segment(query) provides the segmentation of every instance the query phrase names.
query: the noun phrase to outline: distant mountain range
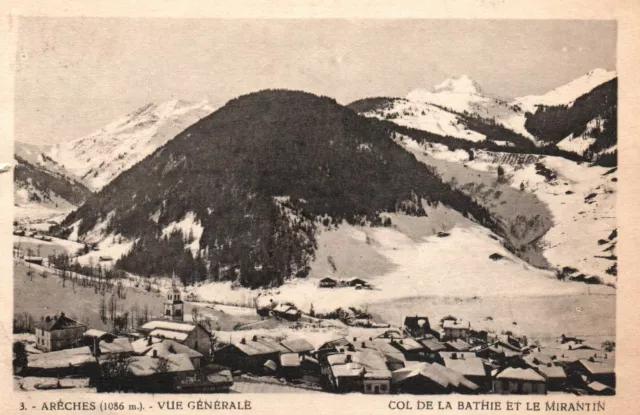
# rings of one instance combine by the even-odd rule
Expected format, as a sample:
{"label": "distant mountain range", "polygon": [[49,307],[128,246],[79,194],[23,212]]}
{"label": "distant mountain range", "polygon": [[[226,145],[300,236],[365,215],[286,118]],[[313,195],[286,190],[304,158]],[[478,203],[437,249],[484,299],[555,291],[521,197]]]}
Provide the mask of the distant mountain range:
{"label": "distant mountain range", "polygon": [[[617,121],[617,76],[615,71],[596,69],[541,96],[526,96],[507,101],[485,95],[477,83],[465,75],[447,80],[430,89],[416,89],[403,98],[369,98],[356,101],[348,106],[363,115],[391,121],[398,125],[431,133],[476,142],[479,149],[495,144],[507,147],[517,146],[519,150],[532,151],[526,143],[513,135],[507,140],[503,130],[491,131],[498,125],[510,130],[519,137],[528,139],[538,147],[554,147],[560,150],[573,153],[586,160],[610,166],[615,165],[615,159],[617,132],[614,126]],[[488,129],[489,135],[478,131]]]}
{"label": "distant mountain range", "polygon": [[[429,206],[445,205],[503,238],[510,250],[523,258],[539,248],[554,258],[568,258],[554,264],[603,273],[610,258],[597,258],[585,266],[584,251],[574,260],[566,255],[571,249],[553,230],[552,218],[537,207],[533,218],[501,206],[517,199],[521,209],[536,201],[498,188],[512,185],[544,198],[572,201],[577,209],[576,226],[606,236],[615,228],[615,224],[597,219],[611,214],[615,202],[614,177],[589,165],[616,166],[617,147],[617,78],[615,72],[595,70],[546,94],[505,100],[487,96],[476,82],[465,76],[449,79],[430,89],[415,89],[404,98],[384,97],[365,98],[342,107],[332,99],[297,91],[265,90],[234,99],[216,111],[206,102],[193,104],[179,100],[147,105],[82,138],[44,147],[16,143],[16,205],[51,209],[69,215],[54,230],[58,235],[84,241],[124,240],[118,267],[144,276],[177,274],[186,283],[208,280],[231,280],[248,287],[275,286],[292,276],[305,276],[318,249],[316,237],[320,229],[334,229],[346,223],[355,226],[392,227],[390,215],[426,216]],[[456,169],[470,167],[492,170],[503,164],[509,177],[491,185],[492,197],[480,188],[490,182]],[[437,158],[461,164],[444,175],[433,167]],[[598,186],[580,182],[571,166],[596,179]],[[549,227],[554,250],[538,247]],[[552,198],[556,183],[571,186],[561,198]],[[523,237],[520,228],[535,227],[533,241]],[[602,194],[596,207],[592,207],[591,193]],[[553,217],[564,212],[554,205]],[[581,204],[589,204],[589,216]]]}

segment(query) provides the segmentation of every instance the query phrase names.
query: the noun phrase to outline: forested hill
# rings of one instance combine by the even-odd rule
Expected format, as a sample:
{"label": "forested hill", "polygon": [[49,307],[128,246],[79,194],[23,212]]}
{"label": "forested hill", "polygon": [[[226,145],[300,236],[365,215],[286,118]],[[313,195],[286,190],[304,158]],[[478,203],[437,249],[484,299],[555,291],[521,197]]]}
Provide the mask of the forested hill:
{"label": "forested hill", "polygon": [[[387,225],[379,213],[401,211],[417,215],[424,214],[420,197],[431,203],[444,203],[488,226],[496,228],[487,212],[461,192],[453,190],[390,138],[391,131],[328,98],[296,91],[268,90],[239,97],[190,127],[102,189],[63,221],[64,232],[75,226],[81,239],[97,226],[105,235],[120,235],[137,241],[130,252],[119,261],[119,267],[144,275],[166,275],[174,271],[186,282],[208,279],[237,278],[242,285],[254,287],[277,284],[306,267],[316,248],[314,232],[316,227],[339,224],[342,220],[379,226]],[[231,266],[241,271],[233,276],[218,271]],[[187,222],[195,225],[185,232]]]}
{"label": "forested hill", "polygon": [[542,105],[538,106],[535,113],[527,113],[525,128],[543,142],[558,145],[562,142],[584,137],[589,140],[589,145],[584,151],[584,158],[602,165],[611,166],[616,165],[617,125],[617,91],[618,83],[616,77],[581,96],[569,105],[546,106]]}
{"label": "forested hill", "polygon": [[17,195],[24,191],[26,197],[16,197],[16,201],[20,200],[25,203],[29,202],[43,204],[53,204],[62,202],[75,206],[82,204],[89,196],[91,192],[88,188],[73,178],[61,174],[46,170],[39,166],[31,163],[22,157],[15,155],[16,163],[14,173],[15,191]]}

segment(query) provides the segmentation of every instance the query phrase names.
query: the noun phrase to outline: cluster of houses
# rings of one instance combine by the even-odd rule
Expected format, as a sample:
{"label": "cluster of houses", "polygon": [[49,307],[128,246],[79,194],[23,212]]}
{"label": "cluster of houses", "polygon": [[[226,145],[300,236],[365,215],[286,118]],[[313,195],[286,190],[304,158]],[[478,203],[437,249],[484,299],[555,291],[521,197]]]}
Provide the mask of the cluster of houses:
{"label": "cluster of houses", "polygon": [[38,239],[44,241],[51,242],[52,238],[48,236],[38,234],[38,232],[34,230],[27,230],[23,228],[14,228],[13,233],[13,235],[18,236],[24,236],[33,238]]}
{"label": "cluster of houses", "polygon": [[[167,294],[163,319],[146,322],[136,332],[121,337],[88,327],[64,315],[44,318],[36,329],[36,346],[42,353],[29,355],[27,367],[20,368],[20,375],[49,377],[84,376],[95,379],[99,391],[106,369],[114,368],[114,362],[127,362],[128,373],[126,390],[142,392],[227,392],[237,375],[275,376],[293,383],[308,383],[336,393],[387,394],[391,393],[436,394],[456,393],[467,394],[491,393],[500,394],[545,394],[558,391],[578,394],[615,395],[614,353],[601,350],[580,339],[563,336],[551,347],[542,348],[528,343],[527,339],[508,334],[495,334],[473,329],[469,323],[452,317],[444,319],[434,328],[426,316],[406,316],[400,329],[375,330],[375,336],[337,338],[314,347],[302,331],[292,339],[234,333],[228,340],[220,339],[214,348],[212,334],[200,324],[183,322],[183,303],[180,291],[174,288]],[[269,308],[274,315],[294,321],[301,312],[288,303]]]}
{"label": "cluster of houses", "polygon": [[405,393],[422,394],[444,394],[448,393],[545,394],[549,392],[563,392],[602,395],[615,394],[614,355],[597,349],[578,339],[568,340],[565,336],[558,340],[557,347],[542,349],[528,344],[526,339],[507,334],[496,335],[472,329],[469,323],[454,319],[443,320],[437,330],[431,329],[428,317],[405,317],[402,329],[386,331],[374,337],[360,338],[340,338],[327,342],[316,348],[302,338],[291,341],[280,341],[264,336],[243,337],[232,340],[227,345],[216,351],[213,357],[215,362],[234,371],[266,375],[271,374],[293,380],[316,382],[329,391],[344,393],[355,392],[370,394]]}
{"label": "cluster of houses", "polygon": [[26,366],[16,370],[22,376],[54,377],[59,378],[70,376],[90,378],[98,389],[108,390],[112,385],[105,382],[105,373],[120,365],[126,370],[115,374],[127,381],[124,390],[138,392],[226,392],[233,383],[231,373],[227,370],[208,370],[207,365],[211,358],[212,345],[210,332],[201,324],[183,322],[183,304],[180,291],[174,288],[167,296],[164,319],[150,321],[141,326],[136,333],[129,333],[125,336],[119,336],[100,330],[93,329],[68,317],[63,312],[59,316],[45,317],[36,327],[36,347],[41,353],[29,354]]}
{"label": "cluster of houses", "polygon": [[322,279],[318,283],[320,288],[329,288],[348,287],[352,287],[356,289],[372,289],[371,285],[366,281],[359,278],[354,278],[349,280],[339,281],[334,279],[330,277],[326,277]]}

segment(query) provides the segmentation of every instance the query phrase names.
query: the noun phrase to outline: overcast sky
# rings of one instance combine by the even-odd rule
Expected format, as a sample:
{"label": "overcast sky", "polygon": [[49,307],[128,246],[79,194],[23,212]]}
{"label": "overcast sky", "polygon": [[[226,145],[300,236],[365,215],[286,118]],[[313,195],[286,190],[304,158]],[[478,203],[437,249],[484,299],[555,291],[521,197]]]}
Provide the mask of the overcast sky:
{"label": "overcast sky", "polygon": [[331,96],[344,104],[363,97],[380,96],[404,96],[414,88],[432,86],[449,77],[466,74],[478,82],[486,93],[506,98],[546,92],[595,68],[615,69],[616,49],[616,25],[615,21],[507,20],[201,20],[110,18],[29,18],[21,18],[19,29],[16,82],[16,140],[33,143],[52,143],[81,137],[149,102],[161,102],[176,98],[192,101],[207,99],[216,107],[239,95],[266,88],[290,88]]}

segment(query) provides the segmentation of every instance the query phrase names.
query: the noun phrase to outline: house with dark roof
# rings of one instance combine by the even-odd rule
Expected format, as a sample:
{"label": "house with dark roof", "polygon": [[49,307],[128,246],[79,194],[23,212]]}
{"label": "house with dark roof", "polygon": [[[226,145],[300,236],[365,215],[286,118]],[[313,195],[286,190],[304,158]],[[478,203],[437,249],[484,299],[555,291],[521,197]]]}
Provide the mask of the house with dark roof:
{"label": "house with dark roof", "polygon": [[274,316],[287,320],[292,321],[297,321],[302,315],[301,311],[297,309],[298,308],[291,304],[280,304],[273,308],[272,312]]}
{"label": "house with dark roof", "polygon": [[369,287],[369,283],[366,281],[359,278],[354,278],[346,282],[346,285],[352,287],[360,288]]}
{"label": "house with dark roof", "polygon": [[546,394],[546,379],[538,372],[530,368],[525,369],[521,368],[508,367],[498,373],[493,380],[493,392],[499,394]]}
{"label": "house with dark roof", "polygon": [[83,335],[87,330],[87,326],[65,316],[62,312],[60,316],[46,317],[37,325],[35,330],[36,338],[36,347],[41,350],[46,352],[55,351],[82,346],[83,342]]}
{"label": "house with dark roof", "polygon": [[329,277],[325,277],[319,281],[319,287],[322,288],[334,288],[337,286],[337,282],[336,280]]}
{"label": "house with dark roof", "polygon": [[421,338],[426,335],[432,334],[432,332],[428,317],[424,316],[419,316],[406,316],[403,321],[403,331],[409,336],[416,338]]}
{"label": "house with dark roof", "polygon": [[460,373],[437,363],[415,362],[404,368],[394,371],[392,375],[394,390],[399,393],[420,394],[444,394],[453,393],[470,394],[477,393],[480,387]]}

